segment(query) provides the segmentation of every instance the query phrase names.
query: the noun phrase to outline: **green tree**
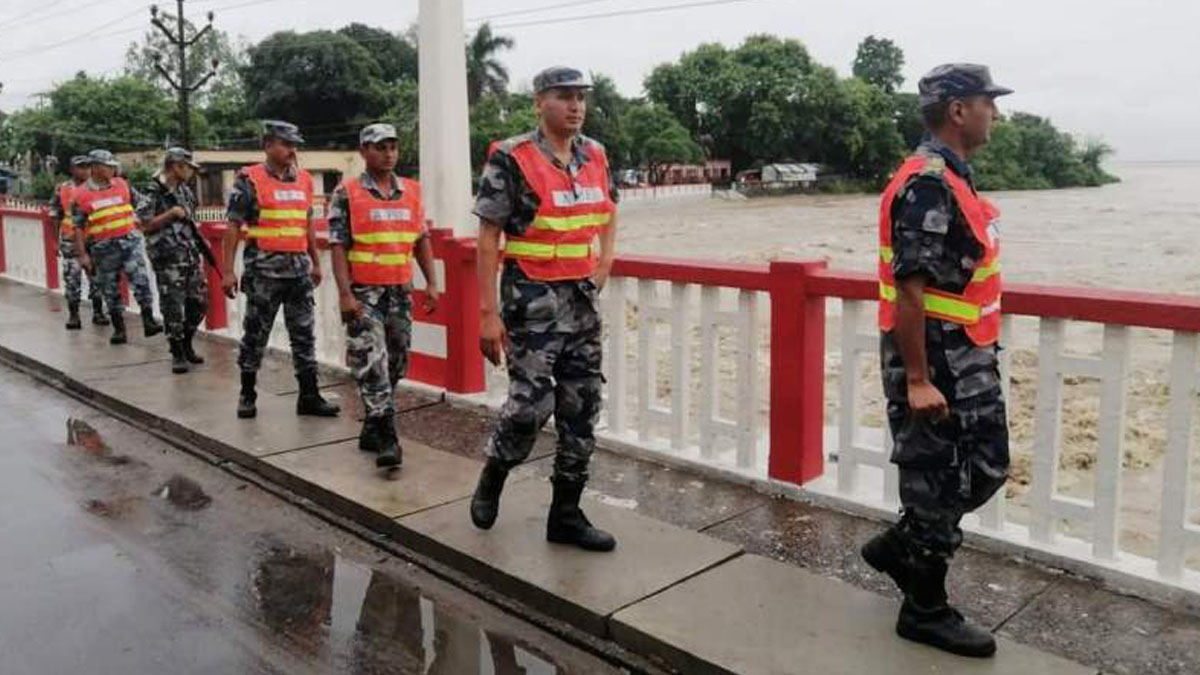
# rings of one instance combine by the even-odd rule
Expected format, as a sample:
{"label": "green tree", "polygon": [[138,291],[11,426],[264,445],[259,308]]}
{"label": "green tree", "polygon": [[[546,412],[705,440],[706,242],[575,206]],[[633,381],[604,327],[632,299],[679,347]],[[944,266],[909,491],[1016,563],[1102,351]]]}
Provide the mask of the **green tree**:
{"label": "green tree", "polygon": [[893,95],[896,124],[904,143],[905,148],[910,149],[915,148],[920,142],[925,132],[924,123],[920,109],[918,95],[914,93],[898,92]]}
{"label": "green tree", "polygon": [[891,40],[870,35],[859,44],[852,70],[854,76],[879,87],[889,94],[895,93],[905,81],[902,72],[905,61],[903,51]]}
{"label": "green tree", "polygon": [[393,83],[406,79],[414,81],[418,80],[418,56],[416,47],[401,35],[379,28],[359,23],[352,23],[337,32],[350,38],[367,50],[379,67],[384,82]]}
{"label": "green tree", "polygon": [[615,169],[625,168],[631,164],[631,150],[628,136],[624,127],[624,121],[632,102],[621,96],[613,79],[603,74],[593,74],[593,87],[588,96],[588,107],[583,130],[584,134],[596,140],[605,146],[611,167]]}
{"label": "green tree", "polygon": [[493,141],[500,141],[535,129],[538,123],[533,107],[532,97],[525,94],[504,94],[485,97],[471,108],[470,119],[471,125],[470,134],[471,162],[474,169],[479,170],[485,162],[488,148]]}
{"label": "green tree", "polygon": [[994,126],[990,143],[971,161],[977,172],[977,184],[984,190],[1011,189],[1040,189],[1103,185],[1118,180],[1101,169],[1101,162],[1111,151],[1108,146],[1097,140],[1090,141],[1081,148],[1069,134],[1059,131],[1048,119],[1018,111]]}
{"label": "green tree", "polygon": [[509,78],[508,70],[497,57],[500,52],[512,49],[515,45],[515,40],[511,37],[495,34],[490,24],[485,22],[478,29],[466,47],[468,91],[469,104],[474,105],[486,94],[503,94],[507,89]]}
{"label": "green tree", "polygon": [[[216,74],[210,84],[193,94],[193,100],[199,105],[205,105],[211,92],[224,87],[240,86],[239,68],[244,64],[244,53],[236,47],[225,32],[214,28],[188,49],[188,71],[186,75],[186,82],[196,82],[211,69],[213,61],[217,63]],[[175,92],[155,66],[158,61],[179,83],[178,62],[176,49],[157,28],[150,28],[139,42],[131,42],[126,49],[124,73],[148,81],[161,89],[166,95],[175,96]],[[173,15],[164,14],[160,16],[166,25],[174,27],[176,20]],[[194,25],[185,19],[185,34],[190,37],[196,34]]]}
{"label": "green tree", "polygon": [[324,30],[300,34],[291,31],[277,32],[248,50],[248,64],[241,70],[248,105],[258,117],[284,119],[298,124],[312,145],[355,144],[359,126],[378,118],[388,107],[387,92],[380,67],[373,56],[362,46],[346,35]]}
{"label": "green tree", "polygon": [[649,104],[641,104],[630,107],[625,120],[634,165],[645,167],[649,170],[652,184],[661,182],[663,170],[667,165],[679,163],[689,164],[703,161],[703,152],[684,126],[665,107]]}

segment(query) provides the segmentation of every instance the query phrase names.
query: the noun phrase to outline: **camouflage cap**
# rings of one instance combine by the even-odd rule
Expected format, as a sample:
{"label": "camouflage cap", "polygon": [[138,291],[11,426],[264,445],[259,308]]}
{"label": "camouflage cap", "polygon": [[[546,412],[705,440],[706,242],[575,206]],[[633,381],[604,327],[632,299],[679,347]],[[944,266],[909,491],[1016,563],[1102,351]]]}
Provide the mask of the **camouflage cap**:
{"label": "camouflage cap", "polygon": [[304,144],[304,139],[300,134],[297,126],[291,123],[285,121],[271,120],[262,120],[264,138],[278,138],[285,141],[297,144]]}
{"label": "camouflage cap", "polygon": [[562,66],[554,66],[541,71],[534,77],[533,84],[535,93],[540,93],[553,88],[591,88],[592,84],[589,78],[583,72],[573,68]]}
{"label": "camouflage cap", "polygon": [[167,149],[164,155],[163,162],[164,166],[180,162],[184,163],[195,169],[199,169],[200,165],[193,160],[192,152],[185,148],[176,146]]}
{"label": "camouflage cap", "polygon": [[390,124],[382,123],[369,124],[361,130],[359,136],[359,140],[360,146],[372,143],[377,143],[388,140],[398,140],[398,135],[394,126]]}
{"label": "camouflage cap", "polygon": [[91,158],[87,155],[76,155],[71,158],[70,163],[71,167],[83,166],[87,166],[91,164]]}
{"label": "camouflage cap", "polygon": [[919,105],[925,107],[947,101],[981,95],[996,97],[1013,93],[1013,89],[997,86],[993,81],[988,67],[976,64],[957,63],[940,65],[923,76],[919,83]]}
{"label": "camouflage cap", "polygon": [[116,168],[120,165],[118,160],[109,150],[103,149],[94,149],[88,153],[89,164],[101,164]]}

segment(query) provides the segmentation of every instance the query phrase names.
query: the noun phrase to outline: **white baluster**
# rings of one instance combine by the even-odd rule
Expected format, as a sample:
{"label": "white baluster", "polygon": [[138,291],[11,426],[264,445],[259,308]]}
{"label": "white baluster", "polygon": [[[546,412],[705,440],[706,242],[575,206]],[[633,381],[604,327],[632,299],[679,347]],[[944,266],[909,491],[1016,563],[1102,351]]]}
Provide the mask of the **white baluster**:
{"label": "white baluster", "polygon": [[1030,496],[1031,518],[1030,535],[1035,542],[1046,544],[1053,543],[1056,531],[1056,517],[1053,506],[1058,465],[1061,430],[1062,380],[1060,370],[1060,362],[1064,337],[1064,321],[1056,319],[1042,319],[1040,325],[1038,380],[1035,429],[1035,441],[1033,451],[1033,482]]}
{"label": "white baluster", "polygon": [[700,398],[698,402],[699,443],[701,458],[705,460],[712,460],[716,454],[717,426],[714,422],[717,406],[716,402],[719,388],[717,384],[717,363],[720,357],[717,335],[718,316],[720,300],[720,288],[705,285],[701,290],[700,331]]}
{"label": "white baluster", "polygon": [[638,439],[644,442],[650,440],[652,424],[652,410],[656,393],[655,375],[657,322],[653,319],[657,296],[656,281],[647,279],[639,279],[638,284],[638,381],[637,385],[638,397]]}
{"label": "white baluster", "polygon": [[607,407],[608,425],[611,432],[617,434],[623,433],[627,427],[626,364],[627,360],[626,347],[626,280],[622,277],[611,277],[602,296],[605,311],[608,336],[608,354],[604,360],[607,383]]}
{"label": "white baluster", "polygon": [[857,488],[859,459],[856,447],[858,418],[857,406],[861,374],[857,348],[859,319],[861,312],[861,303],[845,299],[842,303],[840,354],[841,358],[841,369],[839,381],[838,438],[837,459],[838,491],[847,494],[853,493]]}
{"label": "white baluster", "polygon": [[1101,383],[1098,459],[1096,469],[1095,502],[1093,513],[1093,553],[1100,559],[1115,560],[1118,546],[1121,487],[1120,477],[1123,454],[1122,450],[1126,426],[1126,408],[1125,385],[1129,359],[1129,330],[1127,326],[1106,325],[1103,346],[1103,364],[1104,374]]}
{"label": "white baluster", "polygon": [[1190,453],[1194,410],[1197,391],[1197,358],[1198,336],[1194,333],[1174,332],[1170,374],[1170,392],[1167,451],[1163,464],[1163,489],[1160,521],[1159,558],[1157,568],[1160,575],[1175,580],[1182,579],[1187,549],[1188,531],[1186,525],[1189,508]]}
{"label": "white baluster", "polygon": [[740,323],[739,329],[738,380],[739,393],[738,398],[738,467],[745,469],[755,468],[758,461],[757,433],[758,423],[758,362],[758,295],[753,291],[741,290],[738,296]]}
{"label": "white baluster", "polygon": [[681,283],[673,283],[671,288],[672,292],[671,325],[672,355],[670,437],[672,449],[679,451],[686,447],[688,428],[691,366],[690,357],[691,338],[688,321],[689,307],[689,285]]}

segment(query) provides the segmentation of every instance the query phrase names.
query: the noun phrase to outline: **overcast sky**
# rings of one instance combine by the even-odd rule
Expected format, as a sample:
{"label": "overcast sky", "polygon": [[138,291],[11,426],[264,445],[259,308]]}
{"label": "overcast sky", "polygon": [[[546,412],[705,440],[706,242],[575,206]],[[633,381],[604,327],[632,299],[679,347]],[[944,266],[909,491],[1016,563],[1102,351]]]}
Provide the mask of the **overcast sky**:
{"label": "overcast sky", "polygon": [[[1001,106],[1049,116],[1059,127],[1082,136],[1101,136],[1118,149],[1120,160],[1200,160],[1200,58],[1196,58],[1200,2],[1188,0],[966,0],[956,14],[949,3],[926,0],[836,0],[832,3],[795,0],[752,0],[666,12],[541,25],[512,25],[526,22],[695,2],[699,0],[591,0],[574,7],[494,18],[494,25],[517,40],[516,49],[503,57],[511,68],[514,87],[527,86],[534,73],[547,64],[567,63],[615,77],[625,95],[641,94],[643,77],[657,64],[672,60],[701,42],[718,41],[734,47],[747,35],[766,32],[802,40],[816,59],[847,75],[858,43],[868,33],[895,40],[907,54],[905,89],[914,89],[920,74],[940,62],[965,60],[990,64],[997,81],[1018,91]],[[139,38],[148,18],[148,0],[0,0],[0,109],[9,110],[27,104],[33,95],[82,68],[94,73],[118,71],[129,41]],[[353,20],[401,31],[417,18],[416,0],[187,0],[191,12],[216,11],[218,27],[254,42],[277,30],[335,28]],[[465,14],[471,18],[564,4],[570,0],[465,0]],[[66,47],[46,47],[94,31]]]}

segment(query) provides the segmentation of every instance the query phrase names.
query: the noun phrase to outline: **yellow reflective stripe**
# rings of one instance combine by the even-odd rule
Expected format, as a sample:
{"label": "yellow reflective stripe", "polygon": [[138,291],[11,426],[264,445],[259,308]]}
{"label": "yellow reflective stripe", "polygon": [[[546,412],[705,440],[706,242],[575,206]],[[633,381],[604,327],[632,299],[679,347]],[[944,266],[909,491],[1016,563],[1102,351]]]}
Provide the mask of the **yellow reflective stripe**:
{"label": "yellow reflective stripe", "polygon": [[607,225],[611,220],[610,214],[600,213],[565,217],[539,216],[535,219],[532,225],[536,229],[556,231],[574,231],[587,227]]}
{"label": "yellow reflective stripe", "polygon": [[377,254],[369,252],[359,251],[349,251],[346,258],[351,262],[358,263],[370,263],[388,266],[399,266],[407,264],[409,260],[409,256],[405,254]]}
{"label": "yellow reflective stripe", "polygon": [[[926,312],[936,314],[967,325],[972,325],[978,323],[981,317],[982,311],[978,305],[968,302],[926,292],[923,297],[923,304]],[[880,282],[880,299],[886,302],[895,303],[897,298],[897,291],[893,286]]]}
{"label": "yellow reflective stripe", "polygon": [[1000,272],[1000,264],[999,260],[994,260],[991,264],[977,268],[974,273],[972,279],[973,282],[981,282],[986,280]]}
{"label": "yellow reflective stripe", "polygon": [[133,224],[135,220],[131,217],[128,217],[107,223],[95,225],[88,225],[85,231],[89,234],[96,234],[107,231],[119,229]]}
{"label": "yellow reflective stripe", "polygon": [[259,220],[306,220],[308,215],[308,211],[303,209],[262,209],[259,213]]}
{"label": "yellow reflective stripe", "polygon": [[306,234],[306,228],[300,227],[249,227],[247,231],[247,236],[253,238],[303,238]]}
{"label": "yellow reflective stripe", "polygon": [[101,209],[98,211],[94,211],[88,216],[88,220],[99,220],[122,213],[133,213],[133,207],[128,204],[119,204],[116,206],[111,206],[106,209]]}
{"label": "yellow reflective stripe", "polygon": [[880,246],[880,257],[882,261],[887,264],[891,264],[894,258],[894,253],[892,248],[887,246]]}
{"label": "yellow reflective stripe", "polygon": [[514,256],[546,259],[561,258],[587,258],[591,252],[591,244],[547,244],[523,241],[507,241],[505,248],[505,252]]}
{"label": "yellow reflective stripe", "polygon": [[416,232],[380,232],[357,234],[353,236],[355,242],[365,244],[404,243],[415,243],[420,237],[420,233]]}

